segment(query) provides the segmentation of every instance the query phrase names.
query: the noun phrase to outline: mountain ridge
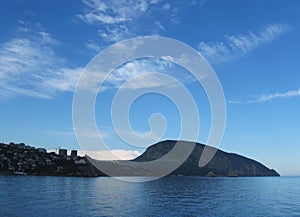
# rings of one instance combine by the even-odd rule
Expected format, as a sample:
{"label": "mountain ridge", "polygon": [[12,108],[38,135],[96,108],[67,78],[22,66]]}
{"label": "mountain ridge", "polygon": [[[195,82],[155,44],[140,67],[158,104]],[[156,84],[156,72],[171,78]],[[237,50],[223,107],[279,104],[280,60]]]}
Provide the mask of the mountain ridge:
{"label": "mountain ridge", "polygon": [[[163,156],[167,153],[179,142],[185,145],[195,145],[194,149],[182,165],[175,170],[169,175],[184,175],[207,176],[281,176],[274,169],[270,169],[261,163],[257,161],[247,157],[234,153],[225,152],[225,151],[199,143],[188,141],[166,140],[157,143],[147,148],[145,152],[141,155],[134,159],[133,161],[138,162],[147,162],[151,161],[156,160]],[[205,147],[216,149],[215,155],[208,164],[203,167],[199,167],[199,160],[202,153]]]}
{"label": "mountain ridge", "polygon": [[[144,176],[148,177],[167,176],[214,176],[227,177],[250,176],[281,176],[274,170],[268,168],[261,163],[252,159],[233,153],[228,153],[219,149],[202,144],[193,142],[170,140],[165,140],[152,145],[147,148],[143,154],[132,160],[128,161],[124,160],[104,161],[96,160],[86,156],[87,160],[101,172],[110,176]],[[205,147],[213,151],[215,154],[209,162],[203,166],[199,166],[202,153]]]}

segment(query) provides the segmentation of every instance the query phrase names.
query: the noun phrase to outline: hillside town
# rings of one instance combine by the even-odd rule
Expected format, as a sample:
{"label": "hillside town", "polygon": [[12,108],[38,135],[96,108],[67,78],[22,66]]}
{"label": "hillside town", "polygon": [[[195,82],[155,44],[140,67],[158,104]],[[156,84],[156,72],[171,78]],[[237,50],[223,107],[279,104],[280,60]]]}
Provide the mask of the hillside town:
{"label": "hillside town", "polygon": [[101,175],[98,170],[93,167],[86,159],[85,157],[78,156],[77,150],[71,150],[70,155],[68,155],[68,150],[64,149],[58,149],[58,153],[54,152],[49,152],[44,148],[37,148],[20,143],[16,144],[12,142],[8,144],[0,143],[0,174],[11,175],[39,175],[62,176],[97,176]]}

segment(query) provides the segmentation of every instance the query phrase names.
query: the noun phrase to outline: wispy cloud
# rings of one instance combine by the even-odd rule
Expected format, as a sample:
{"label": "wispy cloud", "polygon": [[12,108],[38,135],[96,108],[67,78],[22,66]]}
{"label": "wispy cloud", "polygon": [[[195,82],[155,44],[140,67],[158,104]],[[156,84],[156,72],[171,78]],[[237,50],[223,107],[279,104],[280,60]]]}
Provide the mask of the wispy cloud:
{"label": "wispy cloud", "polygon": [[[143,58],[130,61],[121,65],[108,74],[99,70],[104,64],[98,65],[98,62],[93,62],[85,71],[85,78],[79,83],[80,87],[85,88],[93,92],[98,92],[99,88],[98,83],[99,79],[104,80],[99,91],[107,91],[120,89],[128,91],[133,90],[156,90],[158,89],[163,90],[172,89],[187,85],[196,81],[194,76],[184,68],[172,62],[172,57],[167,56],[163,56],[160,58]],[[119,49],[131,49],[123,46]],[[184,60],[184,56],[181,58]]]}
{"label": "wispy cloud", "polygon": [[204,55],[209,61],[214,62],[218,62],[218,63],[227,61],[240,56],[246,54],[252,50],[264,44],[273,40],[288,30],[288,26],[281,24],[272,24],[266,26],[259,31],[250,31],[246,34],[230,35],[225,36],[225,40],[222,42],[212,42],[206,43],[200,41],[199,48],[200,53]]}
{"label": "wispy cloud", "polygon": [[101,38],[107,40],[105,41],[115,42],[128,38],[132,35],[132,34],[129,30],[126,24],[121,24],[117,26],[109,26],[103,29],[103,28],[98,30],[98,34]]}
{"label": "wispy cloud", "polygon": [[100,47],[100,44],[94,41],[90,41],[92,40],[88,41],[86,44],[86,47],[91,50],[95,53],[97,54],[103,50],[104,49],[101,45]]}
{"label": "wispy cloud", "polygon": [[[180,12],[190,7],[195,7],[196,5],[203,6],[206,0],[198,1],[181,1],[167,2],[164,0],[82,0],[85,6],[83,12],[77,16],[85,22],[91,25],[97,26],[98,30],[98,34],[100,37],[108,42],[114,42],[129,38],[131,37],[149,34],[155,35],[166,29],[164,23],[158,21],[157,12],[160,15],[160,20],[164,20],[169,22],[178,23],[180,20]],[[147,28],[142,24],[147,23]],[[166,19],[161,19],[163,16]]]}
{"label": "wispy cloud", "polygon": [[127,1],[123,0],[83,0],[83,2],[86,6],[86,7],[83,13],[77,16],[84,21],[89,24],[98,26],[99,30],[98,31],[99,36],[105,40],[113,42],[121,40],[131,36],[133,33],[128,30],[128,24],[147,12],[150,6],[158,3],[154,1],[140,0],[131,0]]}
{"label": "wispy cloud", "polygon": [[104,84],[104,88],[108,89],[115,88],[120,88],[125,82],[130,81],[130,84],[126,85],[126,89],[136,90],[137,89],[147,89],[163,87],[164,88],[170,88],[175,87],[179,84],[173,80],[169,80],[164,77],[160,76],[160,72],[162,74],[169,75],[174,78],[179,82],[183,84],[187,84],[196,80],[189,73],[178,67],[173,63],[169,61],[160,59],[145,58],[147,59],[134,60],[123,65],[118,68],[107,78],[107,82]]}
{"label": "wispy cloud", "polygon": [[79,17],[88,23],[93,24],[97,23],[108,24],[119,24],[129,20],[133,19],[141,13],[145,13],[149,5],[148,1],[144,0],[128,0],[130,1],[118,0],[107,1],[99,0],[82,0],[88,7],[84,13],[85,14],[78,15]]}
{"label": "wispy cloud", "polygon": [[82,69],[79,67],[69,67],[67,61],[59,56],[55,51],[55,48],[61,44],[48,33],[39,29],[29,29],[31,28],[21,26],[19,30],[23,34],[18,34],[13,38],[1,44],[0,45],[0,98],[4,98],[9,96],[22,95],[40,98],[52,98],[58,91],[72,91],[76,84]]}
{"label": "wispy cloud", "polygon": [[163,5],[161,9],[164,11],[165,10],[170,10],[171,6],[169,3],[167,3]]}
{"label": "wispy cloud", "polygon": [[256,98],[249,100],[242,101],[232,100],[228,101],[229,104],[243,104],[256,103],[260,103],[269,101],[277,99],[282,99],[289,98],[293,97],[300,96],[300,88],[297,90],[290,90],[285,92],[279,93],[268,94],[264,94]]}

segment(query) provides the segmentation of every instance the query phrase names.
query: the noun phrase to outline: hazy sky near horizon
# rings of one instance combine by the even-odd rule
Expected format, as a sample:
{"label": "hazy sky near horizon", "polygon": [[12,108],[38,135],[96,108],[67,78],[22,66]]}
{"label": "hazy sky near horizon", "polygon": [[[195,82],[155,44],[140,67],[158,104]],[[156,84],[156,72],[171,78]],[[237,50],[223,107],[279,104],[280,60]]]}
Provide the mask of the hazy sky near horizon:
{"label": "hazy sky near horizon", "polygon": [[[184,42],[198,51],[208,60],[219,78],[225,94],[227,105],[227,123],[223,141],[220,148],[226,151],[233,152],[255,159],[278,171],[281,175],[300,175],[300,52],[300,24],[300,1],[268,1],[252,0],[246,1],[230,0],[226,1],[194,0],[167,1],[163,0],[101,0],[64,1],[2,0],[0,6],[0,142],[24,142],[30,145],[50,149],[59,147],[79,149],[74,133],[72,121],[72,102],[74,90],[83,69],[95,55],[116,42],[138,36],[157,35],[168,37]],[[145,149],[124,144],[116,135],[110,116],[111,101],[115,92],[128,78],[144,71],[171,74],[184,83],[191,92],[198,106],[201,123],[199,141],[205,143],[210,129],[210,110],[207,98],[203,90],[188,77],[188,72],[176,65],[159,60],[141,60],[128,63],[115,72],[116,76],[111,79],[110,86],[96,103],[96,115],[99,131],[111,148],[124,155],[137,154]],[[149,132],[148,118],[154,113],[163,113],[169,126],[163,139],[177,139],[180,128],[180,115],[175,105],[164,97],[157,94],[148,94],[136,101],[130,111],[130,120],[133,128],[141,134]],[[156,85],[158,81],[148,80],[147,86]],[[159,81],[163,85],[169,85],[168,81]],[[138,84],[132,89],[145,88]]]}

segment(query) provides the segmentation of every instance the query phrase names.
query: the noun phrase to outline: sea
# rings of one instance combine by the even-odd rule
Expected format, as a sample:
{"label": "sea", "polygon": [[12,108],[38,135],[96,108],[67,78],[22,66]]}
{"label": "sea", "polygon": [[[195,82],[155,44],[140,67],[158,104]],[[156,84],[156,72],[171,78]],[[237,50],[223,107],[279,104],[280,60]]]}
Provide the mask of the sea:
{"label": "sea", "polygon": [[0,216],[7,217],[29,216],[27,217],[60,216],[171,216],[295,216],[300,216],[300,177],[230,177],[226,178],[216,177],[166,177],[154,181],[133,183],[121,181],[110,177],[84,178],[68,177],[25,176],[0,176]]}

